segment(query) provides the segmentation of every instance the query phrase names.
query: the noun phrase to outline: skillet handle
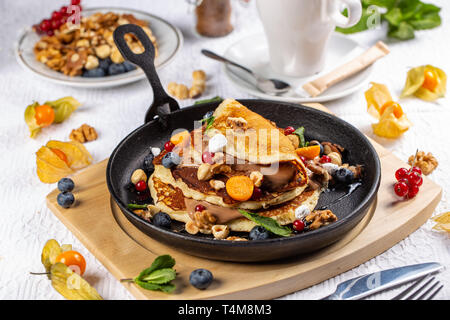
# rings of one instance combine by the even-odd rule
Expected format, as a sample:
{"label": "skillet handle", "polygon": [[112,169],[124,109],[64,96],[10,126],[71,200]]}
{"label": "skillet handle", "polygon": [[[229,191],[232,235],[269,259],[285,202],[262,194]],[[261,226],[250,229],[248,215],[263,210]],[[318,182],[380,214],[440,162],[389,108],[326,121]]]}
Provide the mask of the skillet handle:
{"label": "skillet handle", "polygon": [[[116,28],[113,34],[114,41],[123,57],[128,60],[137,65],[143,70],[147,77],[153,90],[154,96],[153,102],[147,111],[145,117],[145,123],[153,120],[155,116],[159,116],[161,118],[166,118],[168,114],[180,109],[178,103],[166,93],[156,72],[155,66],[154,64],[155,52],[154,46],[142,28],[133,24],[125,24]],[[142,54],[136,54],[132,52],[125,40],[124,36],[129,33],[134,34],[142,44],[145,50]]]}

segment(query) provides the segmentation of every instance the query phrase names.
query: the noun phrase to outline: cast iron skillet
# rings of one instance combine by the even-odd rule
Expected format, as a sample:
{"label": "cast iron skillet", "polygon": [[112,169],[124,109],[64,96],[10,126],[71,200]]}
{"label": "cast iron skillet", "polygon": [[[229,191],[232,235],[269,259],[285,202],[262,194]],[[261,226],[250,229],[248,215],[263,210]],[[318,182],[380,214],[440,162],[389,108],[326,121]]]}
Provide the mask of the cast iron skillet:
{"label": "cast iron skillet", "polygon": [[[168,141],[173,131],[180,128],[192,130],[194,121],[201,119],[205,113],[215,109],[219,103],[205,103],[180,109],[176,101],[168,96],[161,85],[153,64],[154,48],[142,29],[134,25],[121,25],[114,33],[115,42],[124,57],[142,68],[148,77],[154,93],[154,102],[147,112],[144,124],[132,132],[122,140],[112,153],[107,166],[107,184],[112,197],[128,220],[148,236],[189,254],[212,259],[245,262],[268,261],[306,253],[325,247],[340,239],[366,215],[370,206],[375,199],[380,181],[380,164],[378,156],[368,139],[352,125],[329,114],[300,105],[267,100],[251,99],[239,101],[250,109],[275,122],[279,127],[294,126],[304,126],[306,130],[306,138],[335,142],[347,148],[346,160],[352,164],[363,164],[365,169],[361,185],[353,193],[328,207],[338,216],[338,221],[318,229],[285,238],[273,238],[266,240],[238,242],[232,241],[214,240],[212,236],[198,235],[191,235],[185,232],[182,224],[174,221],[171,230],[159,228],[139,217],[127,208],[128,203],[148,203],[151,199],[148,194],[138,195],[130,185],[130,176],[135,169],[142,168],[143,159],[149,152],[151,147],[162,147]],[[139,55],[133,54],[126,44],[123,36],[127,33],[134,33],[144,45],[145,52]],[[347,192],[346,188],[322,193],[318,207],[331,203]]]}

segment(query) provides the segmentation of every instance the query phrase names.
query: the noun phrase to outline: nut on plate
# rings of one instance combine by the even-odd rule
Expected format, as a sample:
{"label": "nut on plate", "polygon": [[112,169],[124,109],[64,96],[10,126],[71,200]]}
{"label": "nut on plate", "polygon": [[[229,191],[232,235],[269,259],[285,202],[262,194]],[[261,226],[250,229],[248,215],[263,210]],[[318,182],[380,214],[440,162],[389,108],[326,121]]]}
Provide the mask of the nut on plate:
{"label": "nut on plate", "polygon": [[197,171],[197,179],[201,181],[208,180],[213,177],[214,174],[213,173],[211,169],[211,165],[207,163],[202,163],[199,167]]}
{"label": "nut on plate", "polygon": [[341,153],[335,152],[330,152],[328,155],[328,156],[331,160],[331,163],[335,164],[339,166],[343,165],[342,164],[342,158],[340,154]]}
{"label": "nut on plate", "polygon": [[147,176],[143,169],[136,169],[132,174],[131,178],[131,182],[135,185],[140,181],[143,181],[147,182]]}
{"label": "nut on plate", "polygon": [[95,140],[98,138],[98,134],[94,128],[86,124],[81,125],[78,129],[73,129],[70,134],[69,137],[72,141],[76,141],[82,143],[83,143]]}
{"label": "nut on plate", "polygon": [[252,181],[254,185],[254,186],[259,187],[262,185],[263,177],[264,177],[262,173],[258,171],[254,171],[250,173],[250,178]]}
{"label": "nut on plate", "polygon": [[199,229],[196,224],[192,221],[188,221],[185,225],[185,229],[189,234],[193,234],[193,235],[198,233],[199,231]]}
{"label": "nut on plate", "polygon": [[211,227],[212,233],[215,239],[224,239],[228,237],[230,230],[229,226],[225,225],[215,225]]}
{"label": "nut on plate", "polygon": [[219,180],[210,180],[209,183],[211,187],[217,191],[222,189],[225,188],[225,183],[223,181]]}
{"label": "nut on plate", "polygon": [[89,55],[87,58],[87,60],[84,66],[85,68],[85,69],[89,70],[97,68],[99,65],[99,61],[97,57],[93,55]]}
{"label": "nut on plate", "polygon": [[249,241],[246,239],[241,237],[235,236],[230,236],[228,237],[224,240],[235,241]]}
{"label": "nut on plate", "polygon": [[438,162],[437,160],[430,152],[426,153],[423,151],[418,151],[417,153],[417,157],[415,163],[414,162],[415,155],[410,156],[408,160],[408,162],[411,166],[415,166],[420,168],[423,174],[427,175],[431,173],[438,166]]}
{"label": "nut on plate", "polygon": [[309,226],[310,230],[314,230],[320,228],[320,227],[336,221],[338,220],[331,210],[314,210],[314,211],[305,217],[305,220],[312,223]]}

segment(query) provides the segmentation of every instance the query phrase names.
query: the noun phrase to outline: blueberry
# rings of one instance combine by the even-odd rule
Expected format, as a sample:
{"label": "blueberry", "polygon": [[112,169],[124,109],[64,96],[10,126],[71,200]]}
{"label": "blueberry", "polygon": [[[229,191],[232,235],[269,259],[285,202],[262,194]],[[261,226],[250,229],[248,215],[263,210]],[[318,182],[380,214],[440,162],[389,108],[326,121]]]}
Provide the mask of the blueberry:
{"label": "blueberry", "polygon": [[96,69],[92,69],[84,71],[82,75],[84,77],[91,77],[89,78],[98,77],[104,77],[105,75],[105,71],[101,68],[94,68]]}
{"label": "blueberry", "polygon": [[170,216],[166,213],[162,212],[158,212],[153,216],[152,221],[155,226],[163,228],[170,228],[171,226],[171,220]]}
{"label": "blueberry", "polygon": [[179,164],[180,164],[181,160],[177,153],[172,152],[168,152],[167,155],[166,153],[162,159],[162,164],[164,167],[169,169],[170,168]]}
{"label": "blueberry", "polygon": [[214,112],[212,111],[210,111],[206,113],[203,117],[203,119],[207,119],[212,117]]}
{"label": "blueberry", "polygon": [[69,178],[63,178],[58,182],[57,186],[58,188],[61,192],[69,192],[73,190],[75,186],[73,180]]}
{"label": "blueberry", "polygon": [[125,61],[124,63],[123,61],[123,65],[125,69],[125,72],[128,72],[136,69],[136,66],[132,63],[128,61]]}
{"label": "blueberry", "polygon": [[261,226],[256,226],[252,228],[249,234],[249,239],[252,240],[264,240],[269,238],[270,236],[270,234],[268,230]]}
{"label": "blueberry", "polygon": [[154,157],[152,153],[150,153],[144,157],[143,164],[143,168],[146,172],[148,174],[154,171],[154,167],[153,163]]}
{"label": "blueberry", "polygon": [[112,64],[112,62],[110,58],[105,58],[107,59],[103,59],[99,60],[99,68],[103,69],[106,73],[108,71],[108,67]]}
{"label": "blueberry", "polygon": [[192,271],[189,278],[191,285],[197,288],[202,290],[207,288],[212,282],[213,281],[213,277],[212,273],[208,270],[204,269],[197,269],[193,271]]}
{"label": "blueberry", "polygon": [[125,68],[124,68],[123,64],[118,64],[112,63],[108,68],[108,74],[111,75],[116,75],[121,74],[125,72]]}
{"label": "blueberry", "polygon": [[346,168],[340,168],[335,172],[334,176],[337,181],[337,182],[342,183],[349,184],[353,181],[354,177],[354,175],[352,171]]}
{"label": "blueberry", "polygon": [[70,192],[63,192],[57,195],[57,202],[60,206],[64,208],[68,208],[73,205],[73,204],[75,200],[74,195]]}

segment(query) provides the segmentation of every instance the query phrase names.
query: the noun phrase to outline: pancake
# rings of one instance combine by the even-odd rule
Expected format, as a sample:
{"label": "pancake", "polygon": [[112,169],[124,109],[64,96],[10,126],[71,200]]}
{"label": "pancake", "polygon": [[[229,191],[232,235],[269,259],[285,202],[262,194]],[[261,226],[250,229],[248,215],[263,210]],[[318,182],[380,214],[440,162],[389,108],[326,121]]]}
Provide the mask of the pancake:
{"label": "pancake", "polygon": [[[190,221],[189,211],[186,205],[186,198],[180,188],[165,183],[155,176],[153,176],[148,180],[148,185],[152,196],[155,201],[155,206],[160,210],[169,214],[172,219],[186,223]],[[295,219],[295,209],[301,205],[307,205],[312,212],[318,201],[321,190],[307,190],[289,200],[277,205],[265,209],[251,210],[263,216],[269,217],[275,220],[281,225],[286,225],[292,223]],[[215,215],[219,219],[217,223],[228,225],[232,231],[249,232],[256,224],[244,217],[237,211],[236,207],[223,207],[215,205],[203,201],[198,203],[205,204],[207,210],[214,212],[214,210],[228,210],[225,220],[220,220],[222,215]],[[229,220],[226,218],[232,218]]]}

